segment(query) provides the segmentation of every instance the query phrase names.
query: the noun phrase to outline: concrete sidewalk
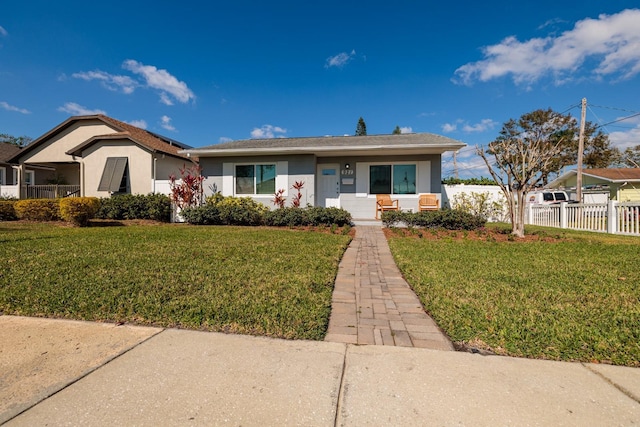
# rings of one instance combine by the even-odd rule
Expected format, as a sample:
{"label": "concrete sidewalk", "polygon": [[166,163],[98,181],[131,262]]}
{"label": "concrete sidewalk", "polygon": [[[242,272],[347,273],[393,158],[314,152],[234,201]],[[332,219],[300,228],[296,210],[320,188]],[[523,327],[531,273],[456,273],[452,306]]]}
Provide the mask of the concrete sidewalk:
{"label": "concrete sidewalk", "polygon": [[353,425],[572,425],[607,426],[640,424],[640,369],[589,364],[542,361],[404,347],[366,346],[328,342],[295,341],[170,329],[166,330],[83,322],[0,316],[0,422],[10,426],[70,425],[311,425],[316,426]]}

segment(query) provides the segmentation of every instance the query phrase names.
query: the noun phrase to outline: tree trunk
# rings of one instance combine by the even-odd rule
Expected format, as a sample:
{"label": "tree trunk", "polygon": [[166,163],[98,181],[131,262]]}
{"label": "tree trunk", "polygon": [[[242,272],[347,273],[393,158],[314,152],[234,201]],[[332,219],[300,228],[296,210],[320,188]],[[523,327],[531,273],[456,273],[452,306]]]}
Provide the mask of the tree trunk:
{"label": "tree trunk", "polygon": [[515,200],[517,205],[516,208],[516,212],[515,221],[513,222],[512,233],[514,235],[517,237],[525,237],[525,231],[524,227],[525,223],[525,193],[521,190],[516,190]]}

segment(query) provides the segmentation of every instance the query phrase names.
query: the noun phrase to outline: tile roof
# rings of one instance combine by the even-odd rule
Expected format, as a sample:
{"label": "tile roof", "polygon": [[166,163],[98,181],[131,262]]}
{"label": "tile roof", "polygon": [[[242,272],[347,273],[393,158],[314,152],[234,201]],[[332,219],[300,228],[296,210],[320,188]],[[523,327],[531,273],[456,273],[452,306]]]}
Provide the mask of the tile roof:
{"label": "tile roof", "polygon": [[19,152],[21,151],[21,148],[13,144],[6,143],[4,142],[0,142],[0,163],[6,163]]}
{"label": "tile roof", "polygon": [[[99,114],[94,116],[84,116],[87,118],[97,118],[120,131],[115,133],[94,136],[68,152],[70,154],[79,155],[82,150],[99,140],[119,138],[130,138],[135,142],[151,150],[170,155],[182,158],[188,157],[178,152],[188,147],[186,145],[143,129],[137,127],[107,116]],[[83,115],[76,118],[82,119]]]}
{"label": "tile roof", "polygon": [[17,162],[19,157],[21,157],[48,140],[53,136],[67,128],[73,124],[80,121],[99,120],[114,129],[116,133],[95,136],[86,141],[69,151],[68,154],[73,153],[78,155],[80,151],[100,139],[106,139],[113,138],[117,133],[120,138],[128,138],[138,144],[151,150],[181,158],[189,158],[185,155],[178,152],[182,150],[190,147],[177,141],[171,139],[112,118],[101,114],[96,115],[73,116],[38,138],[19,152],[13,155],[10,160]]}

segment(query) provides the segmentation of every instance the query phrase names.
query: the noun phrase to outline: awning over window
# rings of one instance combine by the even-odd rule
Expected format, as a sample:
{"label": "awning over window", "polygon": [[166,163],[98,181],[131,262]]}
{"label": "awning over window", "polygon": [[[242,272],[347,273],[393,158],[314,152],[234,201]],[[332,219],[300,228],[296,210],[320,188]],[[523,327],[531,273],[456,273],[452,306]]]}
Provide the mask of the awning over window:
{"label": "awning over window", "polygon": [[108,157],[105,166],[99,186],[97,191],[104,191],[117,192],[119,191],[122,180],[127,165],[128,157]]}

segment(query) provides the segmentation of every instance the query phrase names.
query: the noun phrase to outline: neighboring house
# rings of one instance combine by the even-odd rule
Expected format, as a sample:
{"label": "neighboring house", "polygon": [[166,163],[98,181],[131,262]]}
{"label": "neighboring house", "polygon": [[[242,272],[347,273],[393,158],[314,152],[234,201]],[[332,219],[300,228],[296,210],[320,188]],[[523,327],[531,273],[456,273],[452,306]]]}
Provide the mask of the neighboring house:
{"label": "neighboring house", "polygon": [[17,188],[14,183],[17,179],[17,169],[14,169],[13,165],[8,162],[8,160],[17,154],[22,149],[15,145],[3,142],[0,142],[0,198],[5,197],[18,197]]}
{"label": "neighboring house", "polygon": [[16,165],[17,183],[21,198],[56,197],[78,195],[104,197],[119,193],[144,194],[155,192],[169,194],[168,178],[172,174],[178,175],[179,168],[194,161],[178,152],[190,147],[173,140],[103,115],[73,116],[32,142],[10,158],[8,162]]}
{"label": "neighboring house", "polygon": [[[596,168],[594,169],[583,169],[582,177],[583,191],[583,198],[586,203],[591,199],[595,199],[595,195],[603,194],[611,200],[622,202],[631,202],[640,201],[640,168]],[[575,190],[577,183],[577,170],[571,170],[549,183],[548,188],[563,189],[575,196]]]}
{"label": "neighboring house", "polygon": [[210,191],[214,189],[226,196],[250,197],[271,207],[275,192],[282,189],[289,205],[297,190],[291,190],[295,182],[304,182],[301,204],[329,207],[340,207],[349,211],[355,219],[375,218],[376,194],[390,194],[394,200],[398,198],[400,209],[417,211],[419,193],[436,193],[440,199],[441,187],[441,156],[443,152],[459,150],[464,147],[464,143],[437,134],[418,134],[358,136],[257,139],[234,141],[201,148],[190,149],[180,152],[192,156],[197,156],[205,179],[205,188]]}

